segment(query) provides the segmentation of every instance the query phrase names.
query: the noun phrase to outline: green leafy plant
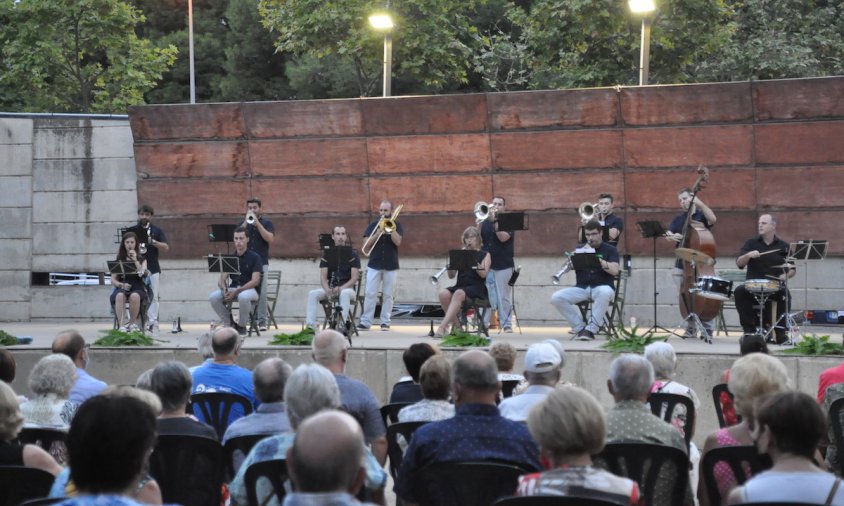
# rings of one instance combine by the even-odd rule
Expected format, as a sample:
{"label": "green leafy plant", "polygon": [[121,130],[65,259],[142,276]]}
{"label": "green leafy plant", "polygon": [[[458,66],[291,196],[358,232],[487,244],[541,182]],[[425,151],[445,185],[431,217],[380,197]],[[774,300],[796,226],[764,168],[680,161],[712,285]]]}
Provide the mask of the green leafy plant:
{"label": "green leafy plant", "polygon": [[161,342],[166,342],[168,341],[159,340],[145,335],[139,331],[128,332],[124,332],[117,330],[104,331],[105,335],[92,344],[96,346],[156,346]]}
{"label": "green leafy plant", "polygon": [[608,341],[601,346],[603,348],[614,353],[642,353],[647,345],[659,341],[667,341],[668,336],[661,335],[645,332],[639,336],[638,331],[638,325],[631,329],[627,329],[623,327],[617,327],[619,337]]}
{"label": "green leafy plant", "polygon": [[269,344],[274,345],[284,345],[307,346],[311,346],[314,336],[314,331],[308,327],[299,332],[292,334],[286,334],[282,333],[274,335]]}
{"label": "green leafy plant", "polygon": [[15,345],[19,344],[17,337],[10,334],[0,329],[0,345],[5,346]]}
{"label": "green leafy plant", "polygon": [[489,338],[485,336],[461,331],[457,331],[444,337],[440,344],[441,347],[484,347],[489,346],[490,342]]}
{"label": "green leafy plant", "polygon": [[806,355],[840,355],[844,354],[844,346],[841,344],[830,342],[830,335],[817,336],[813,334],[812,336],[806,335],[802,336],[802,340],[792,348],[781,350],[782,353]]}

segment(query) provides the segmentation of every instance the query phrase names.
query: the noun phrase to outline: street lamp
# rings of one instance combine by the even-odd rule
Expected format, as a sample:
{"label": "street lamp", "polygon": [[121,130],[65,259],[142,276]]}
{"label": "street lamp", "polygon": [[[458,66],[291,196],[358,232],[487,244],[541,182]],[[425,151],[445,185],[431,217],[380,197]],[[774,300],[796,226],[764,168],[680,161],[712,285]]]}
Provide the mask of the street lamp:
{"label": "street lamp", "polygon": [[380,12],[370,15],[369,20],[370,24],[375,30],[384,32],[383,90],[383,97],[389,97],[391,94],[391,77],[392,55],[392,32],[394,25],[392,18],[388,12]]}
{"label": "street lamp", "polygon": [[188,0],[188,19],[189,41],[189,77],[190,99],[191,104],[196,104],[195,95],[195,82],[194,59],[193,23],[193,17],[192,0]]}
{"label": "street lamp", "polygon": [[632,13],[642,15],[642,22],[640,52],[639,75],[639,85],[642,86],[648,83],[649,65],[649,53],[651,24],[652,20],[650,14],[656,9],[654,0],[627,0]]}

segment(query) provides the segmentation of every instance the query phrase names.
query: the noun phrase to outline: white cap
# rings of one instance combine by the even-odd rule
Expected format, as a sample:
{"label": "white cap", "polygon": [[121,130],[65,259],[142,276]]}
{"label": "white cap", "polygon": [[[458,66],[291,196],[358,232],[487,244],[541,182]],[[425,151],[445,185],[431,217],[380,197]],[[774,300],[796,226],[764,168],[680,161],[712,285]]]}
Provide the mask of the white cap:
{"label": "white cap", "polygon": [[562,360],[555,347],[548,343],[544,342],[532,344],[528,349],[525,356],[525,367],[527,372],[538,373],[548,372],[558,368],[561,364]]}

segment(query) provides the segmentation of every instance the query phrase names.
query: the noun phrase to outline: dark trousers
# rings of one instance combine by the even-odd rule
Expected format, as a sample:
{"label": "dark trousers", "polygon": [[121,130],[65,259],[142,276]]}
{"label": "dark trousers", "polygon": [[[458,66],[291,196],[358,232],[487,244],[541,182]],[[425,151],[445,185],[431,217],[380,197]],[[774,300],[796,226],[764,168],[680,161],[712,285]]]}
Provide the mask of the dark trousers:
{"label": "dark trousers", "polygon": [[[758,304],[756,298],[742,284],[735,289],[733,293],[737,311],[739,315],[741,325],[745,333],[754,333],[759,325],[758,319],[759,319],[758,307],[753,306]],[[790,304],[790,293],[784,288],[769,297],[766,302],[763,314],[763,328],[768,328],[772,325],[771,318],[771,303],[777,302],[777,320],[787,311]],[[784,327],[784,323],[780,326]]]}

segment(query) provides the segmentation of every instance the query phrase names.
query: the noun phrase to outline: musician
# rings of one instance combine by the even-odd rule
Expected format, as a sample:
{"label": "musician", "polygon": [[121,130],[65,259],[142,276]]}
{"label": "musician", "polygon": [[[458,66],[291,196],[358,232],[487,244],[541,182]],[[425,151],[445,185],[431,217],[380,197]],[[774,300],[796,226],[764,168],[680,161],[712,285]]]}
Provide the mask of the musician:
{"label": "musician", "polygon": [[[320,262],[320,278],[321,288],[311,290],[308,295],[306,314],[306,327],[317,330],[316,317],[318,302],[327,298],[334,298],[339,297],[344,323],[348,322],[349,313],[351,302],[356,294],[354,286],[358,279],[361,264],[358,254],[352,250],[352,258],[347,264],[338,266],[330,266],[326,258],[322,258]],[[332,237],[336,246],[348,246],[349,242],[345,226],[334,226]]]}
{"label": "musician", "polygon": [[[592,340],[599,329],[614,296],[614,279],[619,273],[619,255],[617,249],[610,244],[602,240],[602,225],[596,220],[590,220],[584,226],[587,243],[578,247],[590,246],[600,258],[600,268],[593,268],[576,271],[576,286],[559,290],[552,295],[551,303],[568,321],[576,335],[578,340]],[[592,309],[589,323],[584,322],[577,304],[586,301],[592,301]]]}
{"label": "musician", "polygon": [[[134,264],[136,273],[123,275],[111,274],[111,284],[115,288],[110,296],[110,300],[117,318],[119,330],[125,332],[140,331],[139,314],[142,302],[147,299],[146,285],[144,279],[147,274],[147,262],[143,255],[139,254],[137,237],[134,232],[124,232],[116,259],[121,262],[130,262]],[[130,319],[128,323],[124,321],[125,313],[124,307],[128,298],[130,309]]]}
{"label": "musician", "polygon": [[[246,201],[247,213],[245,217],[237,226],[245,226],[248,238],[249,250],[258,254],[261,259],[262,270],[258,311],[257,317],[259,330],[263,331],[267,330],[267,273],[269,269],[269,245],[274,242],[274,227],[271,221],[263,217],[261,212],[262,202],[260,198],[252,197]],[[253,224],[248,223],[250,215],[254,218]]]}
{"label": "musician", "polygon": [[490,275],[486,276],[486,284],[492,309],[497,310],[501,327],[504,332],[512,333],[511,319],[513,287],[507,285],[514,269],[514,231],[499,231],[497,218],[498,214],[505,211],[505,199],[501,197],[494,197],[491,203],[487,220],[483,221],[480,226],[481,235],[483,242],[483,249],[489,252],[491,259]]}
{"label": "musician", "polygon": [[[735,263],[739,269],[747,269],[746,280],[776,280],[783,282],[797,273],[793,265],[787,268],[778,267],[786,264],[789,252],[789,244],[776,236],[777,219],[769,214],[764,214],[758,218],[758,235],[747,240],[741,249],[740,254]],[[755,299],[753,295],[743,284],[734,289],[735,302],[741,325],[745,334],[754,334],[758,325],[758,311],[753,308]],[[777,317],[781,318],[788,309],[790,302],[790,294],[784,285],[767,300],[764,312],[765,327],[770,328],[771,301],[777,301]],[[781,344],[788,340],[784,325],[776,325],[774,331],[776,343]],[[767,342],[773,342],[770,337]]]}
{"label": "musician", "polygon": [[488,298],[485,280],[491,267],[491,255],[482,248],[481,233],[477,227],[472,226],[465,229],[462,235],[463,249],[476,251],[476,267],[470,269],[448,270],[448,278],[457,277],[455,285],[441,290],[439,294],[439,299],[441,306],[445,312],[445,316],[435,333],[435,338],[441,338],[448,333],[452,325],[458,325],[458,315],[466,298]]}
{"label": "musician", "polygon": [[[230,321],[231,315],[227,306],[237,299],[239,307],[238,323],[231,322],[233,328],[237,330],[240,335],[246,335],[246,325],[250,316],[253,303],[259,300],[259,293],[262,276],[261,256],[248,248],[249,238],[246,226],[238,226],[234,232],[233,239],[239,263],[239,274],[221,274],[218,283],[218,289],[209,295],[209,302],[222,323]],[[226,286],[228,277],[231,281],[230,286]]]}
{"label": "musician", "polygon": [[[592,218],[597,220],[601,224],[603,232],[603,239],[611,245],[617,247],[620,235],[623,231],[624,227],[623,219],[613,214],[614,200],[612,195],[608,193],[601,193],[598,198],[596,209],[596,215]],[[586,243],[584,226],[588,220],[582,220],[582,224],[578,228],[578,235],[580,243]]]}
{"label": "musician", "polygon": [[[396,228],[392,233],[384,232],[375,244],[370,254],[367,266],[364,307],[358,326],[358,330],[369,330],[373,320],[377,302],[379,286],[382,294],[382,305],[380,313],[380,327],[382,331],[390,330],[391,316],[393,306],[397,275],[399,268],[398,248],[401,244],[404,232],[402,224],[396,221]],[[380,203],[379,210],[380,217],[368,225],[363,234],[365,238],[372,234],[381,219],[391,218],[393,211],[393,204],[389,201],[385,200]]]}
{"label": "musician", "polygon": [[159,253],[169,251],[166,235],[162,229],[151,223],[154,213],[153,207],[144,203],[138,209],[138,224],[126,230],[134,232],[139,239],[146,244],[146,250],[145,257],[147,261],[147,266],[150,274],[146,278],[150,293],[150,303],[147,314],[147,327],[150,332],[157,333],[159,328],[158,322],[160,294],[159,290],[161,269],[159,262]]}

